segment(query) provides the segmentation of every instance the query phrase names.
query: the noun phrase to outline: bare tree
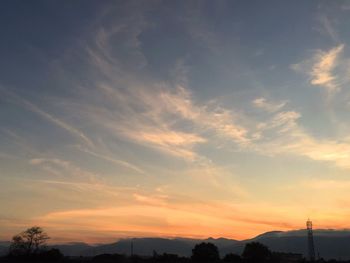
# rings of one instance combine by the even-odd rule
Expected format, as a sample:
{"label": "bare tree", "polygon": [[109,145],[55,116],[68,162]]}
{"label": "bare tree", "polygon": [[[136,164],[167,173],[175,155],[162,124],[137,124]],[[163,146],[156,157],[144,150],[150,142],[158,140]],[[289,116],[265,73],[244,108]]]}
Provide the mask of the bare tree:
{"label": "bare tree", "polygon": [[22,255],[27,254],[27,255],[32,254],[38,253],[40,250],[46,243],[49,238],[47,234],[45,233],[41,227],[34,226],[34,227],[29,228],[26,230],[17,235],[15,235],[12,239],[12,243],[10,249],[12,254]]}

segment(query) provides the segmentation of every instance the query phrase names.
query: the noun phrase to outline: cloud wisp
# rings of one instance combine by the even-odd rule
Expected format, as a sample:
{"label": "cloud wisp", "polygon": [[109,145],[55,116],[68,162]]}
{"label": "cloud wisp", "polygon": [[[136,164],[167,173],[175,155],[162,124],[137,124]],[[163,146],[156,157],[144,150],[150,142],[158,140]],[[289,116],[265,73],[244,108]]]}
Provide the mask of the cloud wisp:
{"label": "cloud wisp", "polygon": [[58,177],[64,177],[70,179],[76,180],[93,182],[99,180],[99,175],[83,169],[71,163],[71,162],[56,158],[36,158],[29,161],[30,164],[39,167],[50,174],[54,175]]}
{"label": "cloud wisp", "polygon": [[72,135],[78,138],[83,142],[89,146],[93,146],[93,142],[81,131],[77,129],[71,125],[61,119],[56,117],[40,108],[36,105],[29,101],[12,92],[2,89],[1,91],[3,91],[13,102],[18,104],[28,110],[32,112],[37,114],[48,121],[70,133]]}
{"label": "cloud wisp", "polygon": [[342,79],[343,77],[339,74],[343,74],[342,70],[337,68],[340,66],[341,55],[345,47],[343,43],[325,51],[323,50],[317,50],[311,59],[308,59],[296,64],[291,65],[291,68],[296,71],[303,73],[306,72],[310,78],[310,84],[314,86],[318,86],[323,88],[329,93],[333,93],[341,89]]}
{"label": "cloud wisp", "polygon": [[261,139],[256,145],[255,149],[262,154],[270,154],[274,155],[279,154],[291,154],[308,157],[309,158],[316,161],[323,161],[332,163],[341,168],[350,169],[350,141],[345,139],[342,141],[333,139],[320,139],[316,138],[307,132],[305,130],[298,122],[299,118],[301,118],[301,114],[294,111],[287,111],[274,114],[267,122],[261,123],[258,127]]}
{"label": "cloud wisp", "polygon": [[328,51],[317,51],[317,52],[314,58],[315,62],[310,73],[311,79],[310,84],[324,87],[330,92],[337,90],[338,87],[337,78],[334,74],[334,70],[338,64],[339,57],[344,48],[343,44],[335,47]]}
{"label": "cloud wisp", "polygon": [[277,103],[267,101],[267,99],[263,97],[261,97],[253,100],[253,102],[252,102],[254,106],[263,110],[270,112],[276,112],[282,109],[287,103],[287,101],[284,101]]}
{"label": "cloud wisp", "polygon": [[[121,136],[133,142],[191,161],[198,160],[204,157],[196,146],[220,140],[224,141],[229,148],[233,146],[242,151],[253,152],[270,156],[280,154],[290,154],[308,157],[313,160],[331,162],[342,168],[348,168],[348,142],[329,139],[318,139],[310,134],[300,125],[299,121],[302,116],[300,112],[287,109],[287,101],[274,102],[262,97],[253,100],[253,106],[268,112],[267,119],[257,121],[254,116],[237,114],[234,109],[228,109],[211,102],[196,102],[194,96],[187,87],[180,85],[173,85],[163,82],[149,81],[141,83],[132,78],[132,73],[128,72],[120,75],[120,68],[103,58],[96,49],[93,61],[99,61],[93,64],[93,69],[102,72],[109,77],[103,82],[97,82],[94,89],[87,92],[83,91],[82,98],[86,94],[92,94],[88,106],[85,102],[70,104],[75,107],[72,111],[79,112],[81,116],[113,136]],[[344,46],[340,45],[328,51],[319,51],[313,59],[314,63],[310,69],[311,83],[333,91],[338,87],[336,77],[332,75]],[[108,107],[102,107],[98,104],[102,99]],[[300,69],[300,64],[293,67]]]}

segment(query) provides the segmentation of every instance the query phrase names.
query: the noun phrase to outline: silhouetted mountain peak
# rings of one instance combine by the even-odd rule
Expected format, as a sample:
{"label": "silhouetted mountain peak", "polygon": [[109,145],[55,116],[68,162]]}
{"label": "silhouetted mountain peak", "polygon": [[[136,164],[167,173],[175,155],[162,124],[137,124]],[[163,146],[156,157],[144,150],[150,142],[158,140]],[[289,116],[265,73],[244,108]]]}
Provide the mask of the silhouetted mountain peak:
{"label": "silhouetted mountain peak", "polygon": [[268,232],[267,232],[260,234],[253,238],[252,239],[252,240],[264,238],[269,237],[275,237],[279,236],[284,233],[286,232],[280,231],[270,231]]}

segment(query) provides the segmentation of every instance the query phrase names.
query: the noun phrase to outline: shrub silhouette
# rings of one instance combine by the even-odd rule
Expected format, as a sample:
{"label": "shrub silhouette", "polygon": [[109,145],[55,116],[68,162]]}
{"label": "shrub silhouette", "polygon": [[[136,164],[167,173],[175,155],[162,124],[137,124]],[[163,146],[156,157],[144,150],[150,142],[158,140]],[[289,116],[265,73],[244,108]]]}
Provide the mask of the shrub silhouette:
{"label": "shrub silhouette", "polygon": [[261,263],[262,262],[267,262],[271,257],[271,252],[268,247],[258,242],[252,242],[246,244],[244,250],[242,254],[243,259],[247,262],[253,263],[257,262]]}
{"label": "shrub silhouette", "polygon": [[204,243],[197,244],[192,250],[192,255],[191,259],[196,262],[205,262],[212,261],[210,262],[217,261],[220,259],[218,249],[215,245],[211,243],[207,243],[203,242]]}

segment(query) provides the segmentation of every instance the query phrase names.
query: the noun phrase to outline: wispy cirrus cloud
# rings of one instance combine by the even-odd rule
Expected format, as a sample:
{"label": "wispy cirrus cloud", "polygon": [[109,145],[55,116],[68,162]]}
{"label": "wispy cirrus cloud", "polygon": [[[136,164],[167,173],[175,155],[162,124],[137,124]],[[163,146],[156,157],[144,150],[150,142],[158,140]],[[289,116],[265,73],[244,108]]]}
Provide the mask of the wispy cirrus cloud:
{"label": "wispy cirrus cloud", "polygon": [[[133,142],[159,150],[163,152],[189,160],[198,159],[198,154],[195,150],[196,146],[207,142],[206,132],[210,132],[220,136],[228,138],[239,144],[249,144],[247,131],[243,126],[238,124],[238,116],[231,111],[212,103],[203,103],[195,102],[189,89],[183,86],[187,81],[186,75],[188,72],[182,62],[175,65],[176,69],[172,74],[178,83],[167,82],[148,79],[143,82],[137,79],[132,71],[121,67],[117,57],[113,56],[109,47],[111,39],[115,34],[119,34],[121,30],[105,29],[99,33],[95,40],[97,44],[93,44],[87,48],[91,69],[95,76],[97,72],[104,76],[103,80],[93,80],[93,88],[90,87],[88,92],[85,88],[80,89],[82,100],[69,103],[65,102],[66,106],[91,123],[95,123],[98,128],[108,132],[112,136],[121,136]],[[181,127],[183,123],[187,123],[185,130]],[[133,45],[133,49],[139,49],[139,45]],[[101,107],[101,101],[105,103],[106,107]],[[135,42],[135,32],[132,36]],[[129,29],[123,28],[124,32]]]}
{"label": "wispy cirrus cloud", "polygon": [[300,63],[291,65],[291,68],[297,71],[302,73],[306,72],[310,77],[310,84],[315,86],[319,86],[325,88],[329,92],[334,92],[341,89],[339,81],[339,72],[336,72],[336,69],[339,64],[340,56],[346,46],[343,43],[326,51],[322,50],[317,50],[311,59],[306,60]]}
{"label": "wispy cirrus cloud", "polygon": [[173,111],[178,114],[183,118],[191,121],[196,125],[207,130],[211,130],[218,135],[228,138],[239,144],[249,144],[248,131],[244,126],[240,124],[237,115],[232,111],[224,108],[214,103],[204,103],[200,105],[195,104],[189,90],[180,86],[173,92],[167,92],[162,94],[161,96],[164,101],[164,106],[169,110]]}
{"label": "wispy cirrus cloud", "polygon": [[42,109],[33,103],[25,99],[14,93],[4,89],[0,89],[0,91],[3,91],[13,102],[18,104],[26,109],[31,111],[32,112],[37,114],[48,121],[70,133],[72,135],[78,138],[89,146],[93,146],[93,142],[81,131],[66,122],[59,118],[54,116],[46,111]]}
{"label": "wispy cirrus cloud", "polygon": [[185,131],[174,127],[180,119],[172,112],[167,110],[161,97],[162,89],[148,90],[143,87],[130,90],[121,90],[115,87],[104,84],[105,85],[97,85],[95,92],[101,95],[109,106],[105,108],[98,106],[98,104],[85,104],[84,102],[69,106],[74,106],[74,110],[82,113],[82,118],[86,118],[90,122],[95,124],[101,130],[103,130],[113,137],[118,136],[129,140],[135,143],[150,147],[172,155],[180,157],[185,159],[192,160],[198,155],[192,149],[198,144],[203,143],[207,140],[193,130]]}
{"label": "wispy cirrus cloud", "polygon": [[[76,110],[87,113],[86,117],[92,122],[110,131],[110,134],[118,134],[133,141],[167,152],[173,155],[182,157],[190,160],[195,159],[197,155],[193,150],[196,145],[204,143],[207,141],[206,133],[210,132],[216,135],[242,145],[249,144],[248,132],[246,128],[238,123],[238,117],[231,111],[212,103],[204,104],[198,104],[194,102],[192,95],[189,90],[181,86],[175,88],[171,88],[166,85],[160,85],[155,84],[151,89],[143,86],[129,90],[122,90],[112,86],[112,83],[108,85],[105,84],[96,86],[96,90],[101,95],[115,107],[103,108],[92,105],[80,104]],[[186,121],[189,129],[185,130],[177,128]]]}
{"label": "wispy cirrus cloud", "polygon": [[262,97],[261,97],[253,100],[252,102],[255,107],[262,109],[269,112],[275,112],[281,110],[287,103],[287,101],[278,102],[278,103],[268,101],[266,98]]}
{"label": "wispy cirrus cloud", "polygon": [[333,71],[338,64],[339,55],[340,55],[344,48],[343,44],[340,45],[333,48],[328,51],[317,51],[315,58],[315,62],[310,73],[311,79],[311,84],[325,87],[327,90],[332,91],[336,90],[338,87],[337,81],[337,77],[335,76]]}
{"label": "wispy cirrus cloud", "polygon": [[346,137],[344,140],[316,138],[310,134],[300,125],[299,120],[302,116],[299,112],[293,111],[277,112],[267,121],[258,125],[259,132],[261,133],[259,142],[257,141],[254,149],[262,154],[290,154],[304,156],[316,161],[323,161],[332,163],[341,168],[350,169],[350,142]]}
{"label": "wispy cirrus cloud", "polygon": [[[348,160],[347,142],[341,142],[337,140],[317,139],[310,134],[300,125],[299,121],[302,116],[300,112],[293,110],[286,110],[287,101],[273,102],[263,98],[258,98],[253,101],[254,106],[263,109],[269,113],[270,117],[264,121],[258,120],[245,115],[245,123],[238,117],[234,110],[225,108],[212,103],[196,102],[190,91],[183,86],[173,87],[164,83],[154,83],[142,84],[128,80],[123,86],[133,85],[132,89],[119,89],[118,84],[108,83],[97,83],[93,94],[98,94],[98,100],[103,99],[109,106],[105,108],[95,105],[89,100],[90,104],[75,104],[76,110],[86,116],[89,122],[96,123],[96,127],[102,127],[114,135],[123,136],[134,142],[189,160],[194,160],[200,155],[195,149],[197,145],[212,141],[220,137],[231,145],[235,144],[239,146],[240,150],[257,152],[264,155],[289,154],[305,156],[313,160],[331,162],[346,169],[349,165]],[[324,55],[324,61],[319,61],[320,66],[315,66],[314,75],[319,77],[321,83],[322,74],[326,74],[331,69],[335,59],[343,47],[339,47],[338,49]],[[187,129],[179,128],[183,122],[187,123]],[[109,70],[113,71],[113,66],[109,65]],[[96,65],[101,71],[100,65]],[[109,77],[113,80],[113,74]]]}
{"label": "wispy cirrus cloud", "polygon": [[72,126],[48,113],[26,100],[22,99],[22,101],[27,108],[32,111],[40,115],[48,120],[53,123],[62,128],[81,139],[89,145],[93,145],[92,141],[82,132]]}
{"label": "wispy cirrus cloud", "polygon": [[60,177],[67,178],[75,180],[78,179],[92,182],[98,180],[99,176],[98,174],[88,171],[68,161],[56,158],[36,158],[29,160],[29,164],[39,167],[50,174]]}
{"label": "wispy cirrus cloud", "polygon": [[99,152],[94,151],[83,147],[79,145],[77,146],[76,146],[79,150],[85,153],[87,153],[98,158],[102,159],[115,164],[129,169],[141,174],[144,174],[145,172],[144,170],[137,166],[126,161],[119,159],[117,159],[110,154],[103,154]]}
{"label": "wispy cirrus cloud", "polygon": [[[347,143],[335,140],[317,139],[310,134],[300,125],[299,121],[302,116],[300,112],[293,110],[286,110],[287,101],[273,102],[263,97],[257,98],[252,102],[254,106],[271,114],[266,121],[258,121],[248,116],[237,116],[234,109],[228,109],[211,102],[198,102],[187,87],[188,83],[186,75],[188,71],[182,71],[180,78],[183,85],[172,86],[166,83],[149,82],[145,85],[133,83],[132,78],[123,78],[123,86],[133,85],[132,90],[121,89],[118,85],[120,78],[115,80],[115,75],[120,74],[120,68],[99,54],[107,51],[96,49],[89,52],[94,55],[92,61],[95,68],[105,74],[111,82],[97,84],[96,88],[104,93],[113,104],[118,105],[122,108],[121,112],[129,117],[126,122],[118,113],[107,111],[89,114],[95,120],[103,120],[111,130],[126,137],[135,142],[151,146],[174,155],[192,160],[199,156],[195,149],[197,145],[212,141],[221,138],[227,142],[237,144],[242,151],[253,151],[269,155],[284,153],[305,156],[313,160],[334,162],[338,166],[347,167]],[[345,45],[341,44],[327,51],[317,50],[311,60],[292,66],[293,69],[307,71],[312,85],[321,86],[330,91],[336,91],[339,87],[337,73],[334,71],[338,65],[339,59]],[[180,123],[187,123],[187,129],[183,132]],[[333,150],[339,152],[343,154],[332,154]],[[109,41],[105,37],[104,44]],[[181,67],[184,68],[183,61]]]}
{"label": "wispy cirrus cloud", "polygon": [[336,22],[336,19],[332,19],[328,16],[324,14],[321,14],[316,17],[316,18],[320,26],[316,28],[321,34],[329,36],[334,42],[339,43],[340,41],[339,32],[338,34],[337,27],[335,26]]}

